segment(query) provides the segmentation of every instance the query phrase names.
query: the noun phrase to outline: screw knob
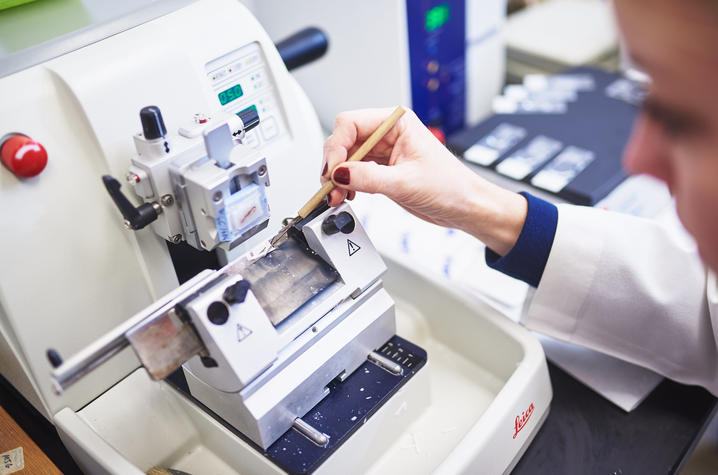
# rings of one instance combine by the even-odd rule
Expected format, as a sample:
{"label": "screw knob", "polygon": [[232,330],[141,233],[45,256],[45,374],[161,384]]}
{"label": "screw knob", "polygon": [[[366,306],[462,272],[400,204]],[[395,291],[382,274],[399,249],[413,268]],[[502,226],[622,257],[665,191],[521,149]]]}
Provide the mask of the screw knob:
{"label": "screw knob", "polygon": [[227,287],[223,294],[223,298],[227,303],[232,304],[239,303],[243,303],[250,288],[250,283],[245,280],[240,280],[234,284]]}
{"label": "screw knob", "polygon": [[328,235],[332,235],[341,232],[345,234],[350,234],[355,228],[355,221],[352,215],[345,211],[339,213],[336,215],[331,215],[325,219],[325,220],[322,224],[322,231]]}
{"label": "screw knob", "polygon": [[228,321],[229,315],[229,310],[224,303],[219,301],[214,301],[216,302],[211,303],[207,309],[207,316],[210,321],[211,322],[216,325],[222,325]]}

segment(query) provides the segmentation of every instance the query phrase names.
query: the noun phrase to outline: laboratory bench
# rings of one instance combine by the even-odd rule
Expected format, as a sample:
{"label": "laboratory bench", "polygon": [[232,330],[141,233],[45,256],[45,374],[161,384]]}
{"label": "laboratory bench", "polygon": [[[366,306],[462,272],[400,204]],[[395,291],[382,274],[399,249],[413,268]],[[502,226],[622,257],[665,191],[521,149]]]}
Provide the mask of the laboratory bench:
{"label": "laboratory bench", "polygon": [[[549,414],[544,424],[512,473],[516,475],[565,474],[605,474],[616,475],[637,473],[666,474],[678,473],[699,440],[716,409],[718,400],[703,388],[684,385],[668,380],[662,381],[635,410],[627,413],[611,403],[549,361],[549,371],[554,392]],[[0,375],[0,405],[61,471],[66,474],[81,473],[62,444],[54,428]]]}
{"label": "laboratory bench", "polygon": [[716,410],[718,400],[702,387],[684,385],[665,379],[631,412],[624,411],[589,388],[549,361],[549,371],[554,391],[550,412],[543,426],[513,471],[513,475],[570,474],[602,474],[606,475],[639,474],[677,474],[697,444]]}

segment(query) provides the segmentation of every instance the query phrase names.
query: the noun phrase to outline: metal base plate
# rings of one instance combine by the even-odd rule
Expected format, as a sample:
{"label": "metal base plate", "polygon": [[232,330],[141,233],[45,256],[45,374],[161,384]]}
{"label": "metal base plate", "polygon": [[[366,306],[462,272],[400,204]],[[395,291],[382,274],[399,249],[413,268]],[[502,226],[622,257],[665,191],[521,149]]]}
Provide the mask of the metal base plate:
{"label": "metal base plate", "polygon": [[191,395],[181,370],[172,374],[167,380],[173,386],[205,410],[217,420],[287,473],[294,475],[312,474],[337,449],[375,413],[410,379],[427,363],[427,351],[396,335],[379,348],[377,352],[400,365],[403,371],[401,375],[396,375],[368,360],[343,381],[336,380],[328,385],[330,393],[302,418],[307,424],[329,436],[329,443],[324,447],[319,446],[293,428],[289,430],[265,451],[258,446]]}
{"label": "metal base plate", "polygon": [[371,362],[367,361],[342,382],[334,381],[329,386],[330,394],[305,415],[302,419],[311,426],[329,436],[329,443],[324,447],[318,446],[295,429],[291,429],[266,450],[265,456],[290,474],[310,474],[377,411],[383,404],[423,367],[427,360],[427,354],[423,349],[395,335],[377,351],[402,366],[403,371],[401,375],[395,375]]}

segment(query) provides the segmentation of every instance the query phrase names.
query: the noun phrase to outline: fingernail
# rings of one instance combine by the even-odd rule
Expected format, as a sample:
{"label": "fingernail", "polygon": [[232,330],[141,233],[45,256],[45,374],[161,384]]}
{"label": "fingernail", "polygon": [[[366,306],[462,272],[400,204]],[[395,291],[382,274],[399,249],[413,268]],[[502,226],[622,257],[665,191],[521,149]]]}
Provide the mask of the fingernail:
{"label": "fingernail", "polygon": [[350,170],[346,167],[339,167],[334,170],[333,175],[333,180],[338,183],[344,185],[348,185],[350,182]]}
{"label": "fingernail", "polygon": [[347,197],[348,200],[350,201],[354,200],[355,196],[356,196],[356,192],[354,191],[349,191]]}
{"label": "fingernail", "polygon": [[325,163],[323,170],[321,174],[323,176],[325,176],[328,171],[328,163]]}

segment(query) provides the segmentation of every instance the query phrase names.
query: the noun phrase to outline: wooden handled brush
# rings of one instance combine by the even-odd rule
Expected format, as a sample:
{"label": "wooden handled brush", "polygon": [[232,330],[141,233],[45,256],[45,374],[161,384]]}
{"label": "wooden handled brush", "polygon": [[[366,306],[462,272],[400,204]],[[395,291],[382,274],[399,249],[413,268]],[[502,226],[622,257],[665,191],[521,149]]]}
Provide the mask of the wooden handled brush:
{"label": "wooden handled brush", "polygon": [[[359,161],[363,159],[367,154],[388,132],[392,128],[405,112],[404,107],[398,106],[378,127],[367,139],[347,160],[347,162]],[[334,182],[330,180],[323,185],[299,210],[297,216],[290,220],[278,233],[270,242],[272,247],[276,247],[282,241],[290,228],[309,215],[335,187]]]}

